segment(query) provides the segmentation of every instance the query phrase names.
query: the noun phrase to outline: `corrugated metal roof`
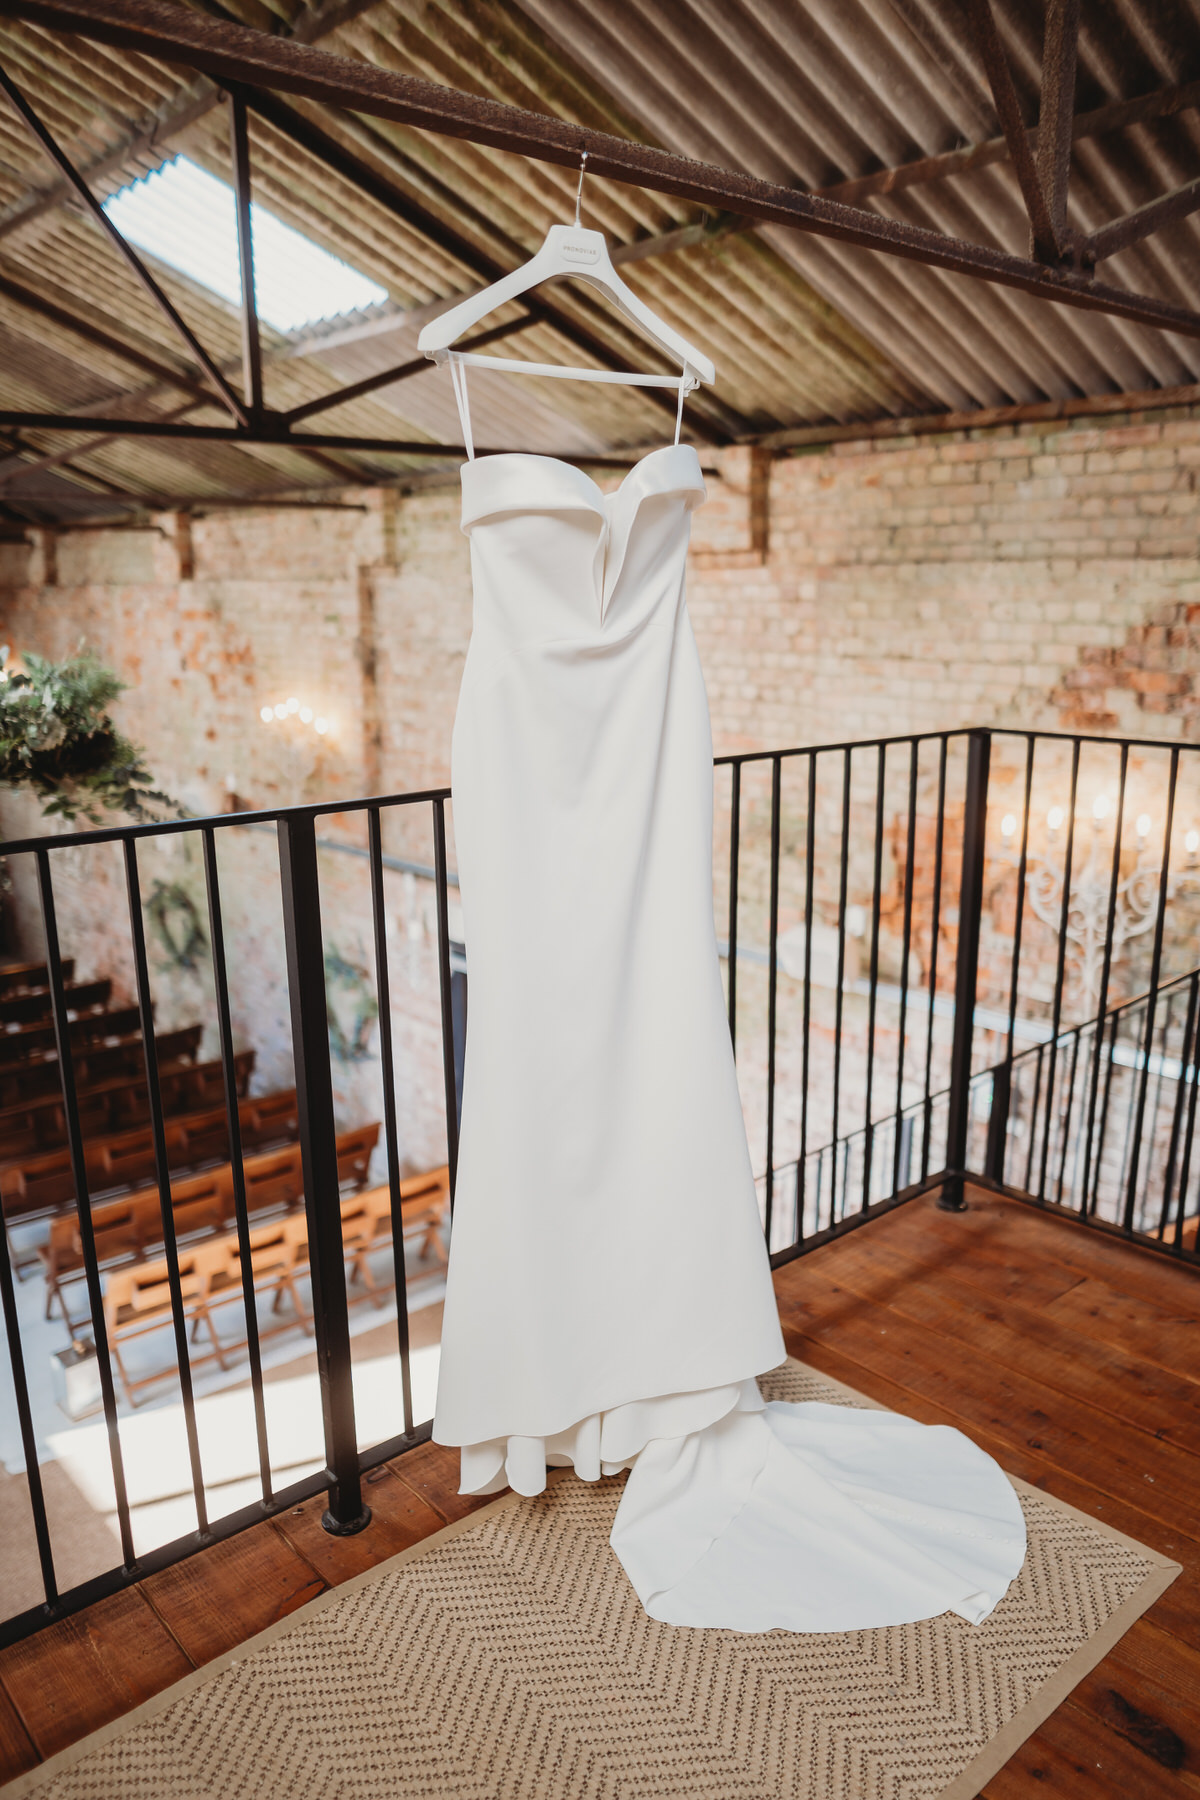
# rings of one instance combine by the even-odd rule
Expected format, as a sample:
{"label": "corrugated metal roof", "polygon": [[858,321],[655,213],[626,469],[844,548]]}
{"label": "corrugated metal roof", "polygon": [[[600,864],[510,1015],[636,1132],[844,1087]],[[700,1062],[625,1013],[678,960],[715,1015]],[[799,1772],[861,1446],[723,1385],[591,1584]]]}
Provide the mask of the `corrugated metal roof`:
{"label": "corrugated metal roof", "polygon": [[[997,135],[991,92],[952,0],[594,0],[375,0],[319,39],[322,47],[802,187],[821,188]],[[692,420],[718,439],[802,425],[1177,385],[1200,377],[1200,343],[780,227],[729,233],[718,219],[700,241],[624,265],[623,274],[649,303],[710,352],[720,371],[715,393],[698,397]],[[386,288],[395,317],[299,342],[265,331],[267,402],[283,409],[406,360],[431,303],[480,285],[469,263],[253,116],[254,199]],[[228,122],[211,83],[144,58],[9,21],[0,25],[0,60],[42,116],[103,197],[178,151],[229,180]],[[288,101],[393,186],[501,265],[531,253],[551,221],[572,216],[572,172],[453,139]],[[60,204],[29,217],[30,200],[51,187],[53,172],[8,107],[0,106],[0,274],[180,369],[188,363],[168,326],[86,216]],[[398,474],[406,459],[345,452],[320,462],[298,449],[122,441],[85,451],[54,479],[171,497],[280,492]],[[664,414],[645,393],[471,373],[477,441],[586,456],[660,440]],[[1076,111],[1200,76],[1200,0],[1092,0],[1081,39]],[[0,405],[104,411],[151,386],[145,376],[0,295]],[[1200,155],[1200,117],[1192,110],[1075,143],[1070,219],[1085,232],[1195,176]],[[1013,170],[1004,161],[865,201],[874,211],[1026,254],[1029,230]],[[321,430],[457,442],[457,422],[444,372],[432,370],[320,417]],[[1200,310],[1200,222],[1182,220],[1104,264],[1104,278]],[[703,221],[695,207],[607,181],[586,184],[584,216],[622,246]],[[1026,121],[1036,122],[1043,8],[1029,0],[1000,0],[996,8]],[[236,311],[184,278],[160,271],[162,283],[221,366],[237,370],[241,335]],[[646,348],[590,291],[560,288],[555,304],[637,367]],[[247,23],[313,35],[321,16],[284,1],[240,0],[226,9]],[[570,342],[554,324],[536,321],[505,342],[502,354],[575,361]],[[0,462],[0,505],[55,517],[43,473],[38,498]],[[153,142],[155,121],[191,107],[187,129]],[[168,410],[186,397],[162,388],[127,406]],[[29,450],[59,451],[63,437],[27,433]],[[216,406],[188,416],[221,423]]]}

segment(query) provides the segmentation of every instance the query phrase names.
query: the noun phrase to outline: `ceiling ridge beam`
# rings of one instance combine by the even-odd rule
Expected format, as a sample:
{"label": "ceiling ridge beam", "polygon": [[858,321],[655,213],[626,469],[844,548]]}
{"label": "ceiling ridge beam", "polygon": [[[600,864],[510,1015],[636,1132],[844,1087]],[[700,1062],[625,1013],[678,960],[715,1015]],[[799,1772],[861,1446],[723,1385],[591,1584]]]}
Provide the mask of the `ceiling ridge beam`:
{"label": "ceiling ridge beam", "polygon": [[576,167],[586,149],[589,173],[818,235],[1010,287],[1043,298],[1200,339],[1200,312],[1102,283],[1067,268],[1045,266],[988,245],[969,244],[925,228],[856,209],[736,170],[724,169],[617,136],[297,44],[159,0],[4,0],[6,13],[55,29],[72,32],[255,86],[272,88],[563,166]]}

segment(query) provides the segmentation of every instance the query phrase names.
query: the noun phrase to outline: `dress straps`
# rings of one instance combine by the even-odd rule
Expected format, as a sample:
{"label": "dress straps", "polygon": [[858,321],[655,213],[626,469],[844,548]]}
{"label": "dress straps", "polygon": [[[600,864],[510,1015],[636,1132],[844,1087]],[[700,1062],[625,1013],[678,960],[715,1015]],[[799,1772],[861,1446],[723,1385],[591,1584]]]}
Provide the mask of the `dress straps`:
{"label": "dress straps", "polygon": [[469,462],[475,461],[475,455],[469,409],[465,363],[466,358],[451,350],[447,355],[453,389],[461,424],[464,444]]}

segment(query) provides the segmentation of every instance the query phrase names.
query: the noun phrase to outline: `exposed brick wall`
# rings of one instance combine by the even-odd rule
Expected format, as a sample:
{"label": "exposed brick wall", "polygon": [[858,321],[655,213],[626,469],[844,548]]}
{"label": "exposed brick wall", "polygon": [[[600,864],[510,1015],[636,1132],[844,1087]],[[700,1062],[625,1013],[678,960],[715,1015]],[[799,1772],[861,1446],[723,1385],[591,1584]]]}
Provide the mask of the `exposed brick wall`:
{"label": "exposed brick wall", "polygon": [[[727,747],[825,741],[970,723],[1004,723],[1073,730],[1081,726],[1079,695],[1107,693],[1090,727],[1171,739],[1200,734],[1193,682],[1200,658],[1185,608],[1200,603],[1200,419],[1164,412],[1102,425],[1057,425],[876,443],[854,442],[776,462],[771,468],[768,554],[753,567],[699,555],[689,591],[718,738]],[[1165,646],[1152,636],[1160,629],[1175,633]],[[1097,669],[1116,669],[1116,678],[1101,683]]]}

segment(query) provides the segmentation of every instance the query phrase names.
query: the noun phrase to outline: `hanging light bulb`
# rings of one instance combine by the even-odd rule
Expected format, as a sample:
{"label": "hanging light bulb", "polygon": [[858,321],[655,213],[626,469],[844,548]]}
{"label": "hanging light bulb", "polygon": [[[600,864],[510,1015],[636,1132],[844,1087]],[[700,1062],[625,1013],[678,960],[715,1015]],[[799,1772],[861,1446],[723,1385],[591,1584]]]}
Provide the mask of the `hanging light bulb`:
{"label": "hanging light bulb", "polygon": [[1064,809],[1059,806],[1052,806],[1047,813],[1047,825],[1052,832],[1056,831],[1061,828],[1065,817]]}
{"label": "hanging light bulb", "polygon": [[1017,828],[1017,821],[1015,815],[1007,812],[1002,818],[1000,828],[1002,836],[1007,839],[1013,836]]}

